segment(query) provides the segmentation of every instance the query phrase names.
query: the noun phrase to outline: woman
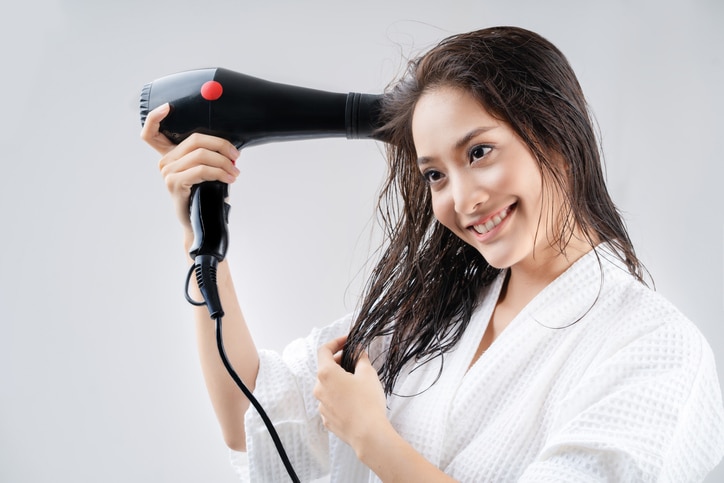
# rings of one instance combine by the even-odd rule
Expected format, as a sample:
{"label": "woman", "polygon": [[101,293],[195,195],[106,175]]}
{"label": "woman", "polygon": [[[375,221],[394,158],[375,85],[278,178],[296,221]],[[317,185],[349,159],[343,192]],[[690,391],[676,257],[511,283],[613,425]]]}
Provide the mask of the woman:
{"label": "woman", "polygon": [[[598,146],[581,89],[566,59],[557,48],[535,33],[513,27],[497,27],[450,37],[409,65],[408,71],[385,95],[381,133],[389,142],[390,174],[383,192],[382,214],[387,226],[388,241],[357,312],[292,344],[280,355],[255,349],[237,302],[226,262],[220,264],[219,281],[231,361],[273,419],[302,481],[330,475],[331,481],[652,481],[694,481],[703,479],[724,454],[724,414],[712,351],[695,326],[643,282],[643,270],[604,183]],[[287,478],[264,427],[220,364],[208,315],[200,308],[196,314],[201,358],[207,385],[227,443],[232,450],[247,451],[251,481],[283,481]],[[141,137],[163,154],[160,165],[186,233],[187,250],[192,238],[187,215],[189,187],[204,180],[235,181],[237,151],[224,140],[196,134],[176,147],[157,132],[165,108],[150,113]],[[241,474],[247,471],[242,453],[232,452]]]}

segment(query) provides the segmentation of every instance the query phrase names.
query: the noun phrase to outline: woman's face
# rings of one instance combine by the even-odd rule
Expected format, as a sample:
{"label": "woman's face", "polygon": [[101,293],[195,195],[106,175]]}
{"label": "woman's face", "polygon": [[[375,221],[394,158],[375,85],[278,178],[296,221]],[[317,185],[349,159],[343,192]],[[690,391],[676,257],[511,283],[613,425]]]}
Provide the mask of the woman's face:
{"label": "woman's face", "polygon": [[463,240],[477,249],[491,265],[497,268],[514,267],[520,264],[534,269],[553,253],[549,244],[550,217],[558,215],[560,204],[558,200],[547,197],[544,205],[542,193],[542,176],[538,163],[528,148],[509,126],[490,115],[473,96],[464,90],[447,87],[440,87],[427,92],[420,98],[413,113],[412,132],[420,171],[430,187],[434,214],[439,221]]}

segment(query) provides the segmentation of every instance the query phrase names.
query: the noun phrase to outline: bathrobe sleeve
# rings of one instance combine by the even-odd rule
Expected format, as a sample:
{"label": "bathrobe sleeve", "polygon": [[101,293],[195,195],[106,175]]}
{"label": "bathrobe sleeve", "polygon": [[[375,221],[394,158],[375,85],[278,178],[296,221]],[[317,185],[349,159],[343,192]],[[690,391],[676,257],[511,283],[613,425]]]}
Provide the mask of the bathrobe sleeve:
{"label": "bathrobe sleeve", "polygon": [[[259,352],[260,364],[254,394],[272,421],[296,472],[302,481],[313,481],[326,475],[329,471],[329,435],[323,426],[318,411],[318,402],[313,395],[317,372],[317,349],[330,340],[348,333],[352,316],[348,316],[322,329],[315,329],[308,337],[291,342],[281,354],[263,350]],[[245,416],[247,453],[231,451],[231,463],[242,481],[288,481],[289,478],[266,427],[254,408],[250,407]]]}

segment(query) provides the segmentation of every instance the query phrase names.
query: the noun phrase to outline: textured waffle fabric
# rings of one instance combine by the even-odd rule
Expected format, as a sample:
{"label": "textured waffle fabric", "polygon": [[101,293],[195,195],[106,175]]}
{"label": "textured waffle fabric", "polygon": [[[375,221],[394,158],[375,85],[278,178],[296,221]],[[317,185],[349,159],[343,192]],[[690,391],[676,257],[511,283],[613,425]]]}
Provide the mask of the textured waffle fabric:
{"label": "textured waffle fabric", "polygon": [[[660,295],[639,283],[603,248],[585,255],[529,303],[471,368],[470,363],[485,330],[501,288],[504,272],[488,290],[456,349],[400,377],[388,404],[388,417],[398,432],[420,453],[451,477],[464,482],[544,482],[549,481],[682,482],[701,481],[724,455],[724,413],[712,350],[696,327]],[[316,377],[316,347],[349,331],[350,316],[290,344],[281,355],[263,350],[255,393],[275,425],[301,481],[376,482],[378,477],[358,461],[351,449],[323,428],[312,392]],[[245,416],[248,454],[232,452],[232,462],[243,481],[282,482],[289,480],[263,423],[252,408]],[[372,361],[385,349],[384,340],[369,350]]]}

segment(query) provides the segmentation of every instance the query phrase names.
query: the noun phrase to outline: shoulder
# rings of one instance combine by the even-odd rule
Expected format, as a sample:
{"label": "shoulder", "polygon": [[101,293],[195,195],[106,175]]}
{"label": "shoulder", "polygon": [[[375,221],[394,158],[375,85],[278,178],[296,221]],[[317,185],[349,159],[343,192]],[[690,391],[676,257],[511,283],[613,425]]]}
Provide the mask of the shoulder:
{"label": "shoulder", "polygon": [[[710,346],[697,326],[666,298],[637,279],[611,254],[603,251],[597,256],[590,256],[568,274],[569,279],[561,285],[566,289],[555,292],[556,305],[570,303],[585,314],[579,318],[571,335],[586,353],[581,356],[587,368],[586,372],[596,372],[601,376],[625,379],[631,381],[641,377],[655,377],[666,374],[677,379],[680,387],[694,383],[701,371],[714,375],[709,380],[717,380],[713,354]],[[577,297],[582,300],[574,303],[566,301]]]}
{"label": "shoulder", "polygon": [[712,422],[717,421],[720,429],[722,425],[721,392],[714,355],[710,345],[696,325],[668,300],[660,294],[629,276],[627,282],[608,287],[600,300],[606,309],[597,318],[598,329],[594,331],[599,339],[599,348],[586,372],[586,378],[599,387],[607,387],[609,391],[622,391],[635,395],[635,399],[655,401],[659,404],[671,404],[673,414],[675,406],[687,412],[692,411],[710,415]]}
{"label": "shoulder", "polygon": [[611,311],[609,322],[610,328],[625,335],[630,335],[634,340],[639,339],[662,345],[685,346],[700,350],[704,348],[707,344],[702,334],[694,323],[673,304],[662,295],[630,276],[628,282],[610,290],[606,297],[611,303],[609,307]]}
{"label": "shoulder", "polygon": [[606,334],[605,340],[610,352],[624,351],[636,359],[644,356],[651,362],[677,361],[692,368],[699,365],[703,356],[711,354],[711,350],[703,335],[694,323],[666,298],[629,275],[613,286],[609,285],[601,295],[602,308],[606,313],[602,320]]}

